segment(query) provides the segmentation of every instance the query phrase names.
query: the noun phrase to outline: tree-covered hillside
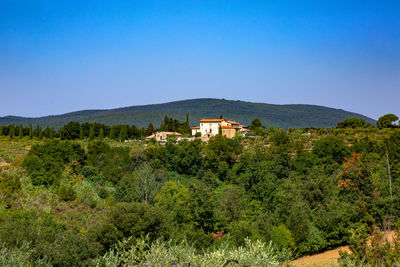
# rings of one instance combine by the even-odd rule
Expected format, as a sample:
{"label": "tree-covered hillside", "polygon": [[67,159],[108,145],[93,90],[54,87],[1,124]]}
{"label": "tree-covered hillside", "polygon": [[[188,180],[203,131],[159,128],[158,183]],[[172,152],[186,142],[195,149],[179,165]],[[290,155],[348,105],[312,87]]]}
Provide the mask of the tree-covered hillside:
{"label": "tree-covered hillside", "polygon": [[365,116],[347,111],[320,106],[312,105],[277,105],[220,99],[206,99],[197,99],[178,101],[168,103],[128,107],[108,110],[91,110],[79,111],[60,115],[35,118],[28,118],[12,116],[0,117],[0,125],[9,125],[11,124],[29,126],[29,124],[54,127],[57,129],[71,121],[104,123],[108,125],[125,124],[134,124],[139,127],[147,126],[150,123],[159,126],[165,115],[184,121],[188,112],[189,113],[191,125],[198,125],[200,119],[205,117],[212,118],[217,118],[221,115],[228,119],[233,119],[238,121],[243,124],[250,124],[254,118],[259,118],[264,125],[268,127],[272,125],[276,127],[285,128],[320,127],[334,127],[339,122],[350,117],[358,117],[363,119],[368,123],[375,124],[374,120]]}
{"label": "tree-covered hillside", "polygon": [[122,125],[118,128],[103,125],[72,122],[55,132],[52,128],[27,128],[12,125],[0,127],[0,266],[236,266],[291,266],[284,263],[300,256],[317,253],[348,244],[352,255],[342,255],[339,266],[393,266],[400,263],[400,240],[396,239],[388,244],[381,233],[386,230],[395,230],[400,238],[400,128],[397,115],[387,114],[378,119],[378,128],[353,118],[342,121],[334,128],[309,128],[285,130],[271,127],[266,130],[256,118],[251,125],[256,136],[228,138],[218,134],[205,143],[201,139],[176,141],[173,137],[165,142],[145,141],[143,131]]}

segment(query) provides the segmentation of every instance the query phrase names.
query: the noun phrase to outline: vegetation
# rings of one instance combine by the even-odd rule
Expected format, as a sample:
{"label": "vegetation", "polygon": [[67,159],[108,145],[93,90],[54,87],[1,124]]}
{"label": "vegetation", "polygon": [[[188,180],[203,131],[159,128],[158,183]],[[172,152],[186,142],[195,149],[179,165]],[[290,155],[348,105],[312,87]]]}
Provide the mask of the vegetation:
{"label": "vegetation", "polygon": [[[399,262],[399,241],[385,242],[381,232],[388,229],[398,229],[400,224],[400,130],[394,122],[390,128],[379,128],[348,120],[335,128],[310,128],[285,130],[272,127],[265,131],[260,121],[254,120],[253,126],[264,131],[253,131],[260,136],[240,137],[231,139],[218,135],[206,142],[170,139],[167,143],[145,142],[143,138],[153,127],[139,129],[134,126],[122,125],[110,126],[94,123],[68,123],[57,132],[50,128],[11,126],[1,126],[0,142],[0,266],[11,266],[185,266],[258,266],[275,266],[294,258],[349,244],[352,254],[342,254],[341,265],[346,266],[388,266]],[[175,123],[173,119],[168,118],[170,125],[185,126],[186,122]]]}

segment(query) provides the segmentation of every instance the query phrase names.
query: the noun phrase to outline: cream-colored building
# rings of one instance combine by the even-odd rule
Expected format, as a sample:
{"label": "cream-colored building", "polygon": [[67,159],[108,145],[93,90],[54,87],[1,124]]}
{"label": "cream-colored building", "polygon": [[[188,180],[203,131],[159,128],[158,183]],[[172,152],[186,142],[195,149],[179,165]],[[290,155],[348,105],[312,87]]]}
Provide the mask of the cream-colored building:
{"label": "cream-colored building", "polygon": [[235,137],[237,132],[241,132],[244,135],[248,130],[244,128],[244,126],[239,123],[235,121],[222,119],[206,119],[204,118],[200,120],[200,125],[192,128],[192,135],[194,136],[198,133],[200,133],[201,139],[204,141],[206,141],[213,136],[219,134],[220,129],[222,134],[222,135],[231,138]]}
{"label": "cream-colored building", "polygon": [[156,141],[163,141],[167,140],[168,136],[176,136],[178,141],[182,139],[182,134],[181,134],[177,132],[156,132],[156,133],[151,135],[147,137],[146,136],[146,140],[150,140],[154,138],[155,138]]}

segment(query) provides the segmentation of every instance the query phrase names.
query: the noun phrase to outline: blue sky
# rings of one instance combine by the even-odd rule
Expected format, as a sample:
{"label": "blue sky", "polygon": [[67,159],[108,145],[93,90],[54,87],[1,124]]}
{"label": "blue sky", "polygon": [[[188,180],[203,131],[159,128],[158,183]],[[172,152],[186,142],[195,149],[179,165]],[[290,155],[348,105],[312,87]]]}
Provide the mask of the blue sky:
{"label": "blue sky", "polygon": [[361,113],[376,119],[386,113],[400,114],[400,1],[336,0],[328,1],[234,1],[164,1],[19,1],[1,0],[0,8],[0,115],[38,116],[63,113],[83,109],[110,108],[204,97],[221,98],[278,104],[317,104]]}

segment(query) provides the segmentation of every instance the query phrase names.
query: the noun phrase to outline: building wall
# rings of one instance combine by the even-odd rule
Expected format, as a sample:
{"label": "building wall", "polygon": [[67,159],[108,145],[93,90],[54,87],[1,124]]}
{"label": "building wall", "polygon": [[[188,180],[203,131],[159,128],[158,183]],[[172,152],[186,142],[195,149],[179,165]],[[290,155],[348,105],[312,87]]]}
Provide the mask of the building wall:
{"label": "building wall", "polygon": [[200,129],[192,129],[192,136],[195,136],[197,132],[201,132]]}
{"label": "building wall", "polygon": [[214,135],[218,134],[219,133],[219,129],[221,125],[221,122],[200,122],[200,129],[201,135],[206,135],[204,134],[210,133]]}
{"label": "building wall", "polygon": [[222,129],[222,135],[228,137],[226,138],[231,138],[235,137],[236,133],[236,129],[231,128],[229,129]]}

